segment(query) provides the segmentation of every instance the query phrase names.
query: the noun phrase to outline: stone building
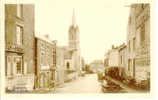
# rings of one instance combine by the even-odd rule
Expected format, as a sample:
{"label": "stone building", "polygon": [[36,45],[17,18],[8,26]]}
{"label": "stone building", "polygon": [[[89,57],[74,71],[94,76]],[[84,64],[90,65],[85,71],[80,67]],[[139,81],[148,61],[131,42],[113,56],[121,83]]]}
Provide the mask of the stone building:
{"label": "stone building", "polygon": [[110,51],[109,49],[106,53],[105,51],[104,58],[104,66],[105,68],[108,67],[109,63],[109,57]]}
{"label": "stone building", "polygon": [[34,86],[34,65],[35,67],[34,58],[34,5],[28,4],[23,4],[25,5],[19,4],[6,4],[5,7],[5,44],[6,42],[5,49],[5,53],[6,65],[5,69],[6,81],[6,89],[9,90],[14,90],[18,89],[27,90],[32,90]]}
{"label": "stone building", "polygon": [[[68,74],[69,79],[73,78],[77,78],[80,75],[81,71],[81,58],[80,54],[81,56],[80,49],[80,43],[79,32],[79,28],[77,24],[76,23],[75,16],[75,12],[73,8],[72,24],[73,25],[70,25],[69,29],[68,44],[69,42],[68,46],[64,47],[64,52],[65,50],[64,57],[65,64],[64,64],[66,72],[66,77]],[[69,74],[67,73],[71,73],[71,74]],[[72,73],[70,72],[74,72]],[[66,79],[67,81],[67,78]]]}
{"label": "stone building", "polygon": [[90,70],[95,73],[103,73],[104,71],[104,64],[102,60],[96,60],[92,61],[89,65],[90,66]]}
{"label": "stone building", "polygon": [[80,66],[81,60],[80,54],[81,56],[80,51],[80,41],[79,32],[79,28],[77,24],[76,23],[75,10],[73,9],[72,24],[69,28],[69,39],[68,37],[69,41],[68,47],[69,51],[70,55],[71,53],[72,59],[72,65],[75,69],[77,72],[78,73],[80,73],[80,68],[81,64]]}
{"label": "stone building", "polygon": [[104,64],[105,68],[116,67],[117,67],[119,71],[119,75],[121,76],[125,76],[125,73],[124,73],[126,69],[127,63],[126,65],[127,61],[127,56],[126,58],[127,54],[127,51],[126,46],[127,45],[123,44],[119,46],[114,47],[116,46],[113,45],[110,51],[109,49],[108,51],[105,55]]}
{"label": "stone building", "polygon": [[119,51],[118,47],[114,47],[114,45],[113,45],[111,50],[109,52],[108,65],[110,67],[119,67]]}
{"label": "stone building", "polygon": [[35,39],[35,67],[36,83],[36,88],[50,88],[51,84],[52,81],[56,79],[54,77],[55,73],[56,72],[52,73],[51,69],[55,67],[54,64],[55,61],[56,63],[56,58],[55,56],[55,60],[54,58],[55,54],[54,54],[56,46],[56,44],[51,41],[48,37],[36,36]]}
{"label": "stone building", "polygon": [[128,61],[127,62],[128,68],[127,72],[128,71],[129,76],[130,76],[136,79],[137,82],[139,82],[142,80],[146,80],[150,75],[150,5],[148,4],[132,4],[130,8],[130,13],[128,21],[127,32],[127,57]]}
{"label": "stone building", "polygon": [[127,61],[127,47],[125,43],[123,43],[123,44],[119,46],[119,62],[120,72],[120,76],[126,77]]}
{"label": "stone building", "polygon": [[57,74],[56,79],[56,84],[59,85],[63,85],[64,81],[64,75],[65,77],[64,70],[65,72],[64,64],[65,66],[64,62],[65,64],[64,57],[64,47],[61,47],[57,46],[56,51],[56,67],[57,65],[56,70]]}

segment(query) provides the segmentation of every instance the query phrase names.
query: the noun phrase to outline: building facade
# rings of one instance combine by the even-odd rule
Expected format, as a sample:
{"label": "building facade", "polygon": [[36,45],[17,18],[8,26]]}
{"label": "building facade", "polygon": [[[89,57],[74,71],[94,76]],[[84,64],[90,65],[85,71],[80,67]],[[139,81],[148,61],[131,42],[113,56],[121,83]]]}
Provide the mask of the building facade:
{"label": "building facade", "polygon": [[126,77],[127,72],[126,74],[127,66],[127,46],[124,44],[123,44],[119,46],[119,62],[120,72],[120,76]]}
{"label": "building facade", "polygon": [[77,24],[76,23],[75,10],[73,9],[72,24],[69,28],[69,39],[68,37],[69,43],[68,45],[69,51],[72,55],[72,65],[75,69],[77,72],[78,73],[80,73],[81,59],[80,54],[81,56],[80,51],[80,41],[79,32],[79,28]]}
{"label": "building facade", "polygon": [[119,67],[119,51],[118,47],[116,47],[112,46],[112,48],[109,52],[109,56],[108,65],[110,67]]}
{"label": "building facade", "polygon": [[63,85],[64,81],[65,74],[64,73],[65,69],[64,64],[65,66],[64,62],[65,64],[64,57],[64,48],[62,47],[57,46],[56,51],[56,61],[57,69],[56,67],[57,76],[56,81],[57,85]]}
{"label": "building facade", "polygon": [[130,9],[130,13],[128,22],[127,37],[127,56],[128,61],[127,62],[128,68],[127,72],[128,71],[129,76],[131,76],[136,79],[136,81],[140,82],[142,80],[146,80],[150,75],[150,5],[148,4],[132,4]]}
{"label": "building facade", "polygon": [[28,4],[23,5],[21,4],[6,4],[5,7],[5,44],[6,42],[5,51],[6,65],[5,69],[6,77],[6,89],[8,90],[23,89],[32,90],[34,86],[34,64],[35,66],[34,59],[34,5]]}
{"label": "building facade", "polygon": [[125,44],[121,44],[123,45],[117,46],[115,47],[113,44],[111,50],[107,50],[109,51],[105,54],[104,65],[106,70],[107,68],[107,71],[110,67],[114,68],[117,68],[119,72],[119,76],[124,77],[126,76],[126,72],[125,74],[126,70],[127,63],[126,65],[127,61],[127,49]]}
{"label": "building facade", "polygon": [[54,79],[55,75],[54,77],[55,74],[51,71],[55,66],[53,65],[57,63],[53,63],[56,62],[56,57],[53,56],[56,56],[55,53],[56,52],[55,49],[56,48],[55,43],[54,43],[47,38],[43,37],[36,36],[35,39],[35,67],[36,83],[36,88],[50,88],[51,84],[52,81],[56,79]]}
{"label": "building facade", "polygon": [[91,62],[89,66],[90,66],[90,70],[95,73],[103,73],[104,71],[104,64],[102,60],[93,60],[95,61]]}
{"label": "building facade", "polygon": [[105,51],[104,58],[104,67],[107,68],[109,64],[109,57],[110,51],[109,49],[106,53]]}
{"label": "building facade", "polygon": [[65,70],[65,76],[66,76],[65,80],[74,79],[75,79],[80,75],[81,71],[81,60],[80,43],[79,32],[79,28],[77,24],[76,23],[75,16],[75,12],[73,8],[72,24],[73,25],[70,25],[68,33],[68,46],[64,47],[64,60],[65,64],[64,62]]}

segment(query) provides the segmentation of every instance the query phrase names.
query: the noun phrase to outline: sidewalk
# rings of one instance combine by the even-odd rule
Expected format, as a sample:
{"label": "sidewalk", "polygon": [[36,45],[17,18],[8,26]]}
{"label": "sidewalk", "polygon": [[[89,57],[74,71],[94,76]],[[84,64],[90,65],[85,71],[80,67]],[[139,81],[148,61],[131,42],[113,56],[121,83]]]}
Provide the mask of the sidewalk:
{"label": "sidewalk", "polygon": [[106,76],[106,78],[119,85],[123,88],[127,90],[128,90],[129,93],[141,93],[145,92],[145,91],[134,89],[130,87],[126,84],[118,80],[114,79],[109,76]]}

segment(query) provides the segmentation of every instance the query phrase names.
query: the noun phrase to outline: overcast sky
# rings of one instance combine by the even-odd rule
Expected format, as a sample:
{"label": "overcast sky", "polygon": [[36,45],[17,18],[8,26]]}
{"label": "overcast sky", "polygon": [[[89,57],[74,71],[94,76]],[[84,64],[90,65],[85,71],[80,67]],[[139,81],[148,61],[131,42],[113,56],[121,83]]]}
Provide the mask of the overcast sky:
{"label": "overcast sky", "polygon": [[126,36],[127,24],[129,13],[129,7],[125,7],[126,3],[122,0],[38,0],[38,2],[36,2],[35,15],[35,26],[36,34],[49,34],[51,39],[53,40],[57,40],[58,42],[57,44],[61,46],[68,45],[68,34],[69,26],[71,25],[72,21],[72,16],[73,8],[75,8],[76,21],[78,26],[79,26],[80,32],[80,42],[81,54],[84,58],[87,63],[89,63],[94,60],[97,59],[101,59],[103,60],[105,52],[112,47],[110,46],[113,45],[119,45],[126,41]]}

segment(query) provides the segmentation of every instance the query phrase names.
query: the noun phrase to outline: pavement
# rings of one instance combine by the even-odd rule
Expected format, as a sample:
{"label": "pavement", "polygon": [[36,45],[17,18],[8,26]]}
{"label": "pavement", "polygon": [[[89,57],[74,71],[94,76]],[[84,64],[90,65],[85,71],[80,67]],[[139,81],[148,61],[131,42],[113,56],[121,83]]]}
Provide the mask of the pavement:
{"label": "pavement", "polygon": [[61,87],[56,88],[56,93],[102,93],[101,88],[101,86],[99,82],[98,83],[98,79],[97,74],[87,74],[83,77],[80,77],[76,80],[72,80],[71,82],[65,83],[63,83],[65,84]]}

